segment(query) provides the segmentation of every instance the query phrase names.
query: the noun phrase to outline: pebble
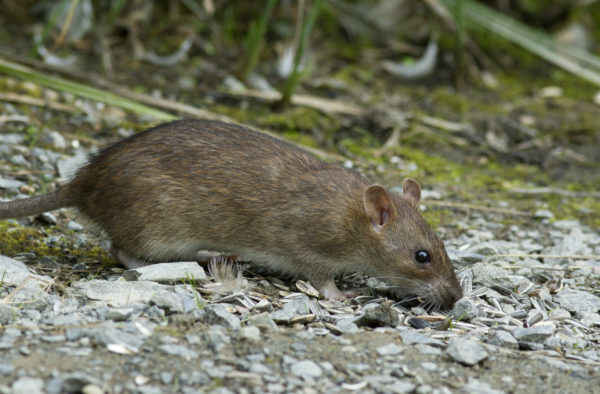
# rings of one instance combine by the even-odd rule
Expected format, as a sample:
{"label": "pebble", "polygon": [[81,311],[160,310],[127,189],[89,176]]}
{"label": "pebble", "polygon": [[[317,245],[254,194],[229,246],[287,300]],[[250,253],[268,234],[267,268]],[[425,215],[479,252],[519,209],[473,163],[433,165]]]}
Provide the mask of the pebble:
{"label": "pebble", "polygon": [[205,320],[207,324],[214,325],[221,325],[229,329],[236,331],[240,329],[241,324],[239,318],[227,310],[227,306],[222,304],[211,304],[213,305],[208,305],[204,308],[205,316]]}
{"label": "pebble", "polygon": [[12,392],[15,393],[40,394],[45,394],[44,386],[44,382],[42,379],[29,377],[22,377],[15,381],[12,385]]}
{"label": "pebble", "polygon": [[143,267],[130,270],[124,272],[123,276],[128,280],[130,280],[164,282],[187,281],[191,282],[200,280],[204,280],[207,278],[203,268],[196,262],[172,262],[168,263],[164,263],[154,264]]}
{"label": "pebble", "polygon": [[378,347],[376,350],[379,355],[382,356],[394,356],[399,354],[403,352],[404,348],[393,343],[391,343],[386,345]]}
{"label": "pebble", "polygon": [[305,378],[317,378],[322,375],[322,371],[321,367],[313,361],[309,360],[305,360],[303,361],[299,361],[291,365],[290,368],[291,373],[297,376]]}
{"label": "pebble", "polygon": [[518,327],[512,331],[513,336],[519,341],[525,342],[542,343],[555,332],[555,327],[552,325],[542,325],[538,326],[526,328]]}
{"label": "pebble", "polygon": [[554,299],[563,308],[573,313],[590,312],[598,312],[600,309],[600,297],[594,295],[588,292],[580,291],[579,290],[565,289],[558,293]]}
{"label": "pebble", "polygon": [[255,326],[245,326],[240,329],[239,334],[239,338],[241,339],[250,341],[255,342],[259,342],[261,339],[261,333],[259,328]]}
{"label": "pebble", "polygon": [[364,314],[355,323],[357,326],[378,327],[390,326],[395,328],[399,323],[398,313],[392,308],[392,301],[386,301],[373,308],[367,309]]}
{"label": "pebble", "polygon": [[506,331],[502,330],[496,330],[492,336],[487,343],[498,346],[511,349],[518,349],[519,345],[517,339],[510,333]]}
{"label": "pebble", "polygon": [[453,359],[465,365],[472,366],[487,358],[488,354],[484,347],[468,339],[459,338],[457,337],[450,340],[446,351]]}

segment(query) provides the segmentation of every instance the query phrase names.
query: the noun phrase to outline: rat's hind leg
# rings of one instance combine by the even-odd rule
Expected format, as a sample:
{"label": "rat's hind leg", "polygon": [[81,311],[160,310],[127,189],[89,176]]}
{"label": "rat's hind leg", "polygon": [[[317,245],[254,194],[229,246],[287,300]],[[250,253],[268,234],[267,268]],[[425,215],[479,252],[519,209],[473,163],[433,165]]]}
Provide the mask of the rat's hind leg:
{"label": "rat's hind leg", "polygon": [[148,262],[135,257],[128,254],[124,251],[116,246],[112,246],[110,251],[114,258],[121,262],[127,269],[134,269],[142,267],[153,264],[150,262]]}

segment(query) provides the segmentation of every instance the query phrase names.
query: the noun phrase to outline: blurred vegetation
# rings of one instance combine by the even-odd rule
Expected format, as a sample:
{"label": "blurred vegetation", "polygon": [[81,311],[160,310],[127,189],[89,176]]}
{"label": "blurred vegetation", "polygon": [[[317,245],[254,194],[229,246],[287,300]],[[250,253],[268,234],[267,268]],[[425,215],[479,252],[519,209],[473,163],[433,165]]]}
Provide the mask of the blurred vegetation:
{"label": "blurred vegetation", "polygon": [[[376,0],[128,0],[62,0],[56,1],[0,0],[0,73],[112,105],[155,119],[196,116],[231,119],[275,132],[309,147],[339,152],[355,161],[368,155],[365,171],[380,172],[377,167],[395,160],[403,175],[424,176],[440,182],[477,185],[495,192],[517,186],[544,186],[560,180],[568,190],[580,190],[579,181],[592,190],[599,188],[600,112],[600,17],[600,1],[588,0]],[[14,89],[13,83],[0,80],[0,92]],[[137,131],[146,125],[138,119],[126,123]],[[484,181],[468,168],[478,168],[478,174],[490,174]],[[459,198],[469,199],[469,194],[454,188]],[[514,178],[501,180],[501,174]]]}

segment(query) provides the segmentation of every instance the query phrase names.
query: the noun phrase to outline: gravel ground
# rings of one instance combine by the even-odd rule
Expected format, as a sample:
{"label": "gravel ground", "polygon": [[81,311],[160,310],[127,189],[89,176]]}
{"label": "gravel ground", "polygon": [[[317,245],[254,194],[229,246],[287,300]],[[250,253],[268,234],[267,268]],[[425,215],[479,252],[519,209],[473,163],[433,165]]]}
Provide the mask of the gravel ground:
{"label": "gravel ground", "polygon": [[[133,271],[100,266],[100,261],[42,256],[30,252],[0,259],[1,286],[0,296],[0,393],[128,392],[145,393],[179,392],[186,393],[338,392],[431,393],[468,392],[488,393],[515,392],[595,392],[600,386],[600,300],[598,293],[600,243],[599,233],[574,221],[553,221],[551,212],[541,208],[527,225],[504,224],[500,213],[475,211],[452,225],[465,230],[453,237],[451,229],[440,229],[466,294],[451,311],[432,311],[386,299],[386,288],[376,280],[354,275],[342,279],[342,285],[362,288],[365,295],[342,302],[322,301],[309,283],[281,280],[249,272],[240,277],[232,266],[208,276],[199,264],[187,262],[160,264]],[[9,164],[31,169],[52,179],[56,167],[63,178],[81,163],[83,151],[72,148],[68,157],[40,148],[27,149],[20,134],[3,134],[0,139],[0,153]],[[23,225],[39,228],[42,242],[52,247],[91,247],[100,241],[64,209],[35,219],[13,220],[9,232]],[[24,196],[30,185],[7,176],[0,179],[6,200]],[[49,135],[50,143],[66,147],[60,135]]]}

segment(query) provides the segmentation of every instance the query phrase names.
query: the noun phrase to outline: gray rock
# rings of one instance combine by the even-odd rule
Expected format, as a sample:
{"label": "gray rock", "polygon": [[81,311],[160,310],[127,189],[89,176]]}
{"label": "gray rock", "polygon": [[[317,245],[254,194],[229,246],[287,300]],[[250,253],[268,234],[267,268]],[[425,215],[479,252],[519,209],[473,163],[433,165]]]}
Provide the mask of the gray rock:
{"label": "gray rock", "polygon": [[580,228],[581,226],[580,222],[577,220],[559,220],[552,223],[552,226],[558,229],[565,230],[570,230],[576,228]]}
{"label": "gray rock", "polygon": [[161,382],[166,385],[168,385],[172,383],[174,377],[172,373],[165,371],[161,371],[159,375],[160,377]]}
{"label": "gray rock", "polygon": [[447,251],[448,256],[453,263],[460,265],[468,265],[482,261],[485,257],[481,254],[471,251],[448,248]]}
{"label": "gray rock", "polygon": [[221,325],[229,329],[236,331],[240,329],[240,319],[233,314],[227,311],[227,306],[222,304],[211,304],[213,305],[208,305],[204,308],[205,314],[205,320],[207,324],[213,325]]}
{"label": "gray rock", "polygon": [[578,319],[579,317],[581,323],[582,323],[589,327],[600,327],[600,314],[591,312],[580,312],[582,313],[578,313]]}
{"label": "gray rock", "polygon": [[376,307],[366,310],[363,316],[362,316],[354,323],[358,326],[377,327],[389,326],[394,327],[399,324],[399,319],[398,314],[392,307],[393,303],[390,301],[385,301]]}
{"label": "gray rock", "polygon": [[8,364],[0,364],[0,375],[3,376],[7,376],[11,374],[14,370],[14,368],[12,365]]}
{"label": "gray rock", "polygon": [[386,386],[386,390],[387,389],[394,393],[404,394],[405,393],[412,393],[416,390],[416,385],[408,381],[401,381],[399,380],[395,382]]}
{"label": "gray rock", "polygon": [[548,318],[552,320],[563,320],[569,318],[571,318],[571,313],[565,309],[559,308],[552,310],[548,313]]}
{"label": "gray rock", "polygon": [[181,357],[187,360],[193,360],[199,357],[198,353],[186,347],[181,345],[171,344],[163,344],[158,347],[161,351],[167,354]]}
{"label": "gray rock", "polygon": [[252,363],[252,364],[249,369],[249,372],[254,373],[261,375],[265,375],[273,373],[272,372],[272,370],[263,364],[259,363]]}
{"label": "gray rock", "polygon": [[216,325],[212,327],[206,332],[203,335],[203,336],[207,343],[209,348],[217,352],[224,348],[228,344],[230,343],[230,338],[226,331],[224,327]]}
{"label": "gray rock", "polygon": [[473,275],[473,282],[480,284],[484,286],[490,287],[494,285],[500,285],[505,286],[510,282],[507,277],[510,273],[501,268],[484,263],[476,263],[471,268]]}
{"label": "gray rock", "polygon": [[554,301],[560,304],[565,309],[573,313],[592,312],[597,313],[600,309],[600,297],[594,295],[590,293],[583,291],[569,289],[565,289],[560,292],[554,297]]}
{"label": "gray rock", "polygon": [[238,335],[239,339],[246,340],[253,342],[259,342],[261,339],[261,333],[259,328],[255,326],[244,326],[239,330],[239,334]]}
{"label": "gray rock", "polygon": [[[115,327],[104,327],[100,328],[95,328],[87,330],[89,336],[93,337],[97,342],[108,347],[116,345],[123,347],[134,353],[138,352],[144,341],[144,336],[137,332],[132,333]],[[69,332],[65,335],[69,338]]]}
{"label": "gray rock", "polygon": [[0,188],[3,189],[17,189],[25,184],[24,182],[16,180],[10,179],[8,179],[0,177]]}
{"label": "gray rock", "polygon": [[45,389],[48,394],[77,393],[81,393],[85,387],[89,385],[102,386],[100,381],[92,376],[82,372],[69,373],[61,374],[51,379],[46,385]]}
{"label": "gray rock", "polygon": [[319,378],[322,374],[322,370],[320,366],[314,362],[310,360],[300,361],[295,363],[290,366],[291,373],[294,375],[305,378]]}
{"label": "gray rock", "polygon": [[513,336],[520,342],[537,343],[542,343],[555,332],[555,327],[549,324],[546,324],[527,328],[517,327],[512,331]]}
{"label": "gray rock", "polygon": [[120,307],[134,303],[141,302],[147,302],[156,292],[169,289],[169,287],[154,282],[148,281],[131,282],[98,280],[84,281],[80,280],[71,284],[75,294],[81,295],[89,299],[104,301],[115,307]]}
{"label": "gray rock", "polygon": [[126,271],[123,275],[127,280],[149,281],[164,282],[171,282],[184,280],[188,281],[203,280],[207,278],[203,268],[196,262],[170,262],[168,263],[160,263],[151,265]]}
{"label": "gray rock", "polygon": [[10,286],[17,286],[22,285],[21,289],[30,290],[32,295],[39,296],[47,286],[53,283],[52,277],[37,275],[32,271],[23,263],[5,256],[0,256],[0,277],[2,280],[3,287]]}
{"label": "gray rock", "polygon": [[487,358],[488,354],[484,347],[468,339],[456,337],[450,340],[446,352],[455,360],[465,365],[472,366]]}
{"label": "gray rock", "polygon": [[496,330],[492,336],[487,343],[498,346],[511,349],[518,349],[518,342],[514,336],[508,332],[503,330]]}
{"label": "gray rock", "polygon": [[452,311],[452,315],[455,320],[462,321],[469,321],[477,317],[483,316],[483,313],[479,309],[476,304],[472,299],[466,298],[462,298],[456,302],[454,306]]}
{"label": "gray rock", "polygon": [[503,394],[505,391],[493,389],[488,383],[480,381],[474,378],[470,378],[467,383],[462,389],[461,391],[469,394],[473,393],[482,394]]}
{"label": "gray rock", "polygon": [[289,323],[290,319],[297,316],[306,314],[310,313],[310,300],[308,296],[304,295],[295,297],[290,301],[284,304],[282,308],[271,313],[270,314],[272,319],[277,323]]}
{"label": "gray rock", "polygon": [[359,328],[358,327],[355,323],[358,318],[356,317],[346,317],[348,318],[343,318],[336,321],[335,326],[345,334],[351,334],[359,332]]}
{"label": "gray rock", "polygon": [[438,348],[436,348],[432,346],[421,344],[416,344],[414,347],[419,353],[429,355],[437,356],[441,356],[442,355],[442,351]]}
{"label": "gray rock", "polygon": [[182,299],[179,295],[169,290],[160,290],[152,295],[149,301],[151,305],[155,305],[164,310],[165,314],[182,313],[185,311]]}
{"label": "gray rock", "polygon": [[0,304],[0,325],[6,325],[11,323],[20,315],[19,311],[15,308],[9,305],[4,304]]}
{"label": "gray rock", "polygon": [[6,328],[0,336],[0,350],[12,349],[17,338],[21,335],[21,330],[14,328]]}
{"label": "gray rock", "polygon": [[275,322],[274,322],[269,313],[264,312],[259,314],[249,317],[247,323],[248,325],[252,325],[257,327],[263,331],[268,332],[277,331],[280,329]]}
{"label": "gray rock", "polygon": [[397,355],[403,352],[404,348],[393,343],[389,343],[389,344],[381,346],[376,349],[377,353],[381,356],[389,356],[387,355],[393,356]]}
{"label": "gray rock", "polygon": [[8,133],[6,134],[0,134],[0,144],[13,145],[18,145],[23,143],[25,138],[23,134],[12,133]]}
{"label": "gray rock", "polygon": [[68,229],[74,231],[82,231],[84,228],[81,224],[75,221],[71,220],[68,223]]}
{"label": "gray rock", "polygon": [[107,318],[117,322],[118,321],[125,321],[129,319],[133,314],[134,312],[134,308],[132,307],[123,307],[119,308],[110,308],[108,309]]}
{"label": "gray rock", "polygon": [[15,381],[12,385],[12,392],[15,393],[40,394],[45,394],[44,387],[44,383],[43,379],[38,378],[26,377],[22,377]]}
{"label": "gray rock", "polygon": [[412,331],[404,331],[399,333],[404,344],[408,345],[417,344],[422,344],[436,346],[440,347],[444,347],[446,345],[442,341],[437,339],[431,338],[425,335]]}

